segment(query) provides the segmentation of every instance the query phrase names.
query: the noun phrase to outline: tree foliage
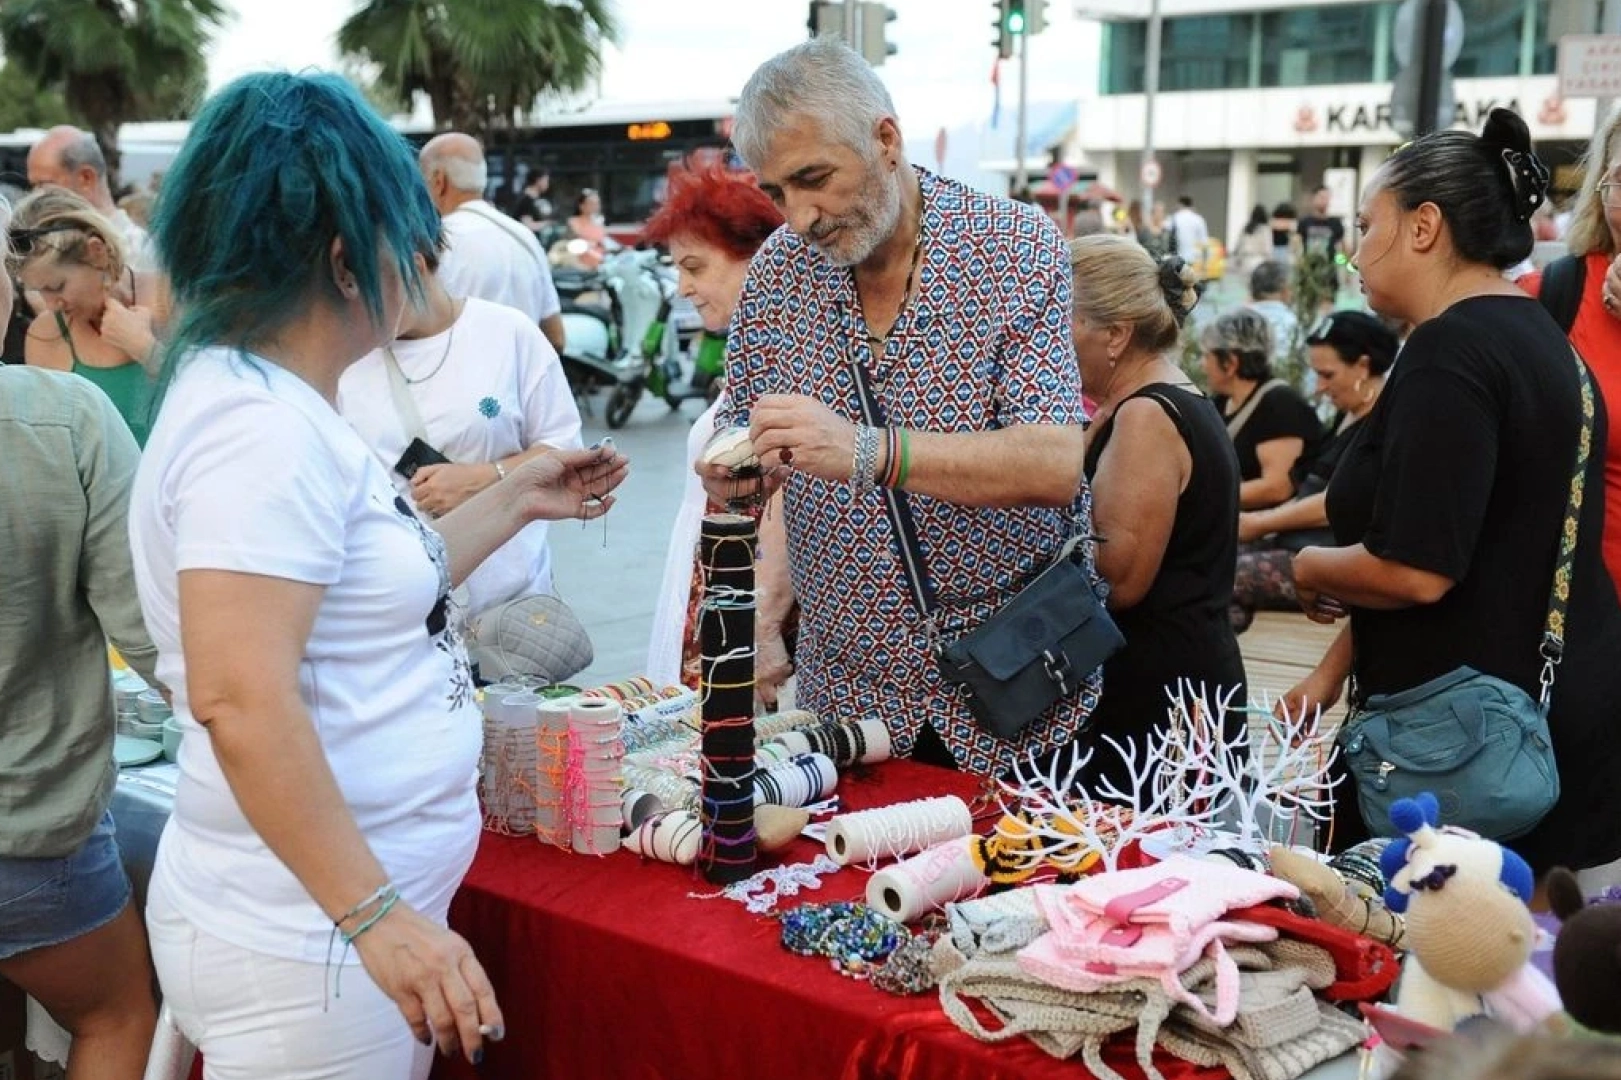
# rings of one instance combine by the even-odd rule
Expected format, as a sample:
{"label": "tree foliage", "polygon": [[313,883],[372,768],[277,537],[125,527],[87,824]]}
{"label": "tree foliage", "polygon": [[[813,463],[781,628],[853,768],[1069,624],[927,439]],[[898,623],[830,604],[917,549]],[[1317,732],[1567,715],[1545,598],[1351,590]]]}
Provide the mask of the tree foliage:
{"label": "tree foliage", "polygon": [[617,40],[617,23],[610,0],[364,0],[338,32],[339,49],[347,57],[377,66],[379,88],[397,95],[401,106],[409,109],[413,95],[420,91],[430,99],[436,128],[482,134],[530,110],[543,94],[584,90],[600,71],[602,44]]}
{"label": "tree foliage", "polygon": [[184,118],[199,104],[206,86],[205,46],[228,13],[222,0],[5,0],[0,5],[0,51],[43,92],[57,91],[73,118],[94,134],[106,155],[115,183],[118,161],[116,137],[119,124],[133,120]]}

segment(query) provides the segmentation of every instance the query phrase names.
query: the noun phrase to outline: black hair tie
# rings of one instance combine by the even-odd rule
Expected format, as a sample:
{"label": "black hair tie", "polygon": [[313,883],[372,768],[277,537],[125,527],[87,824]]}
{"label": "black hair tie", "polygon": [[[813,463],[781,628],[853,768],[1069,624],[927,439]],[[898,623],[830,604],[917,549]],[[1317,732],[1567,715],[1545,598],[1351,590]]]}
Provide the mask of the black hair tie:
{"label": "black hair tie", "polygon": [[1528,221],[1545,200],[1551,173],[1533,152],[1503,149],[1500,154],[1507,168],[1515,200],[1515,217],[1520,222]]}

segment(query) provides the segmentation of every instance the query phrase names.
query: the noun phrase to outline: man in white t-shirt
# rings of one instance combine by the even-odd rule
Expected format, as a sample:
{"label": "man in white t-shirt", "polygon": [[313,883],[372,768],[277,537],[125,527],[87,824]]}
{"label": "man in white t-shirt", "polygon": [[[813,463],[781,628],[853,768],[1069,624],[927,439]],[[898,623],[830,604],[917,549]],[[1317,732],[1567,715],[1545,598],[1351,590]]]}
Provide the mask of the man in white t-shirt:
{"label": "man in white t-shirt", "polygon": [[47,184],[66,188],[81,196],[118,229],[126,244],[126,265],[136,270],[156,269],[156,258],[148,234],[114,203],[108,182],[105,158],[94,136],[70,125],[61,125],[52,129],[30,149],[27,159],[28,181],[33,187]]}
{"label": "man in white t-shirt", "polygon": [[489,176],[481,145],[469,135],[451,132],[434,137],[420,151],[419,164],[433,201],[442,216],[447,246],[438,275],[453,295],[475,297],[522,310],[539,327],[560,355],[564,350],[565,340],[560,301],[545,254],[533,233],[482,198]]}
{"label": "man in white t-shirt", "polygon": [[1171,216],[1171,227],[1174,231],[1177,254],[1190,266],[1202,264],[1209,239],[1209,232],[1205,219],[1195,210],[1192,197],[1184,195],[1179,198],[1179,209]]}

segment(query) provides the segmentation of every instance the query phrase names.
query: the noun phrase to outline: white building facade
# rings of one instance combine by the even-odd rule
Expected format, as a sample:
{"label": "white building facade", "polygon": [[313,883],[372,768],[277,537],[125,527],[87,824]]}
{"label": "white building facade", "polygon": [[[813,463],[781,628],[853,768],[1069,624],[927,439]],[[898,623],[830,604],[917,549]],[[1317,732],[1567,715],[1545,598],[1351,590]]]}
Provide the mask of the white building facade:
{"label": "white building facade", "polygon": [[[1350,218],[1358,192],[1402,138],[1391,124],[1392,81],[1398,73],[1392,44],[1399,5],[1395,0],[1319,0],[1309,5],[1256,0],[1161,0],[1163,24],[1159,90],[1155,97],[1154,144],[1162,177],[1155,195],[1171,208],[1183,193],[1192,196],[1215,236],[1232,245],[1256,205],[1271,209],[1285,201],[1304,213],[1311,190],[1327,181],[1334,190],[1334,212]],[[1599,0],[1458,0],[1464,23],[1463,45],[1451,70],[1456,125],[1477,130],[1492,105],[1511,106],[1527,120],[1542,156],[1555,171],[1555,188],[1576,187],[1576,163],[1595,127],[1596,102],[1560,99],[1555,69],[1560,35],[1597,32],[1601,19]],[[1140,193],[1146,114],[1144,78],[1147,30],[1147,0],[1114,0],[1103,29],[1101,74],[1096,94],[1083,100],[1073,145],[1109,185],[1125,193]]]}

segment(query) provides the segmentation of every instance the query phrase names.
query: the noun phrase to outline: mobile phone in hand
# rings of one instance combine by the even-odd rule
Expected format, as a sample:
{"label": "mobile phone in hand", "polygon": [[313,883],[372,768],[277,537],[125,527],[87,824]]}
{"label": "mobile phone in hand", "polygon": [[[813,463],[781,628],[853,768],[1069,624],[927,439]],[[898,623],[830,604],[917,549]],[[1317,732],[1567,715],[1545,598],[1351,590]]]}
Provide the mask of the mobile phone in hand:
{"label": "mobile phone in hand", "polygon": [[395,471],[408,480],[423,466],[438,464],[449,464],[450,460],[419,437],[413,439],[394,466]]}

